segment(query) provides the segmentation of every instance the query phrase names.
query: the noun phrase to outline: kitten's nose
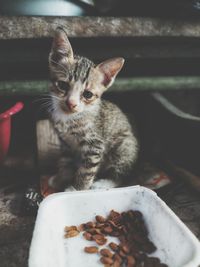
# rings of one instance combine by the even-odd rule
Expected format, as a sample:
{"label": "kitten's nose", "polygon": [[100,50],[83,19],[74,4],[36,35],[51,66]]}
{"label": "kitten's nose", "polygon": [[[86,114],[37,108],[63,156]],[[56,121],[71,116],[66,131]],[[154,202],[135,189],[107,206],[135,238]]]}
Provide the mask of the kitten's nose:
{"label": "kitten's nose", "polygon": [[75,103],[76,102],[72,100],[68,101],[70,100],[66,101],[66,103],[67,107],[71,110],[72,110],[78,105]]}

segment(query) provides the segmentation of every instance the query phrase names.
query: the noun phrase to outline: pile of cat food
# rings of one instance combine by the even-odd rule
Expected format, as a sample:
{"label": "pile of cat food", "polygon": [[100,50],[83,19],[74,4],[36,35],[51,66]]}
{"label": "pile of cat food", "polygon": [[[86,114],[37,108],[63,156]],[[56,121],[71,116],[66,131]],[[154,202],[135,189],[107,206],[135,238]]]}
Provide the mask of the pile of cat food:
{"label": "pile of cat food", "polygon": [[[99,253],[100,261],[105,267],[167,267],[167,265],[163,263],[162,264],[158,258],[146,255],[152,253],[157,250],[155,246],[149,239],[148,236],[148,231],[144,221],[142,213],[139,211],[128,210],[130,211],[120,213],[113,210],[111,210],[107,218],[99,215],[95,217],[96,220],[81,224],[80,226],[65,226],[65,238],[69,238],[77,236],[82,232],[85,239],[89,241],[95,241],[96,245],[94,246],[86,246],[83,250],[87,253]],[[108,236],[118,238],[119,244],[112,242],[108,243]]]}

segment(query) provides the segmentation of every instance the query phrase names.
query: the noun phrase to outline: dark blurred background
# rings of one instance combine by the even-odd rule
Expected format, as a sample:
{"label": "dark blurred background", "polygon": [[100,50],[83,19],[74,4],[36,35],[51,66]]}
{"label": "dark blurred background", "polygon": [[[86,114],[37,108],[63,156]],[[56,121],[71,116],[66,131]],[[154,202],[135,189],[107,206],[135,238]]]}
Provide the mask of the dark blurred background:
{"label": "dark blurred background", "polygon": [[104,15],[115,16],[152,16],[165,17],[163,16],[172,17],[182,17],[193,16],[191,17],[199,16],[200,8],[200,0],[67,0],[6,0],[1,0],[0,7],[0,13],[4,15],[28,15],[51,16],[80,16],[89,15],[95,16],[99,15],[104,16]]}

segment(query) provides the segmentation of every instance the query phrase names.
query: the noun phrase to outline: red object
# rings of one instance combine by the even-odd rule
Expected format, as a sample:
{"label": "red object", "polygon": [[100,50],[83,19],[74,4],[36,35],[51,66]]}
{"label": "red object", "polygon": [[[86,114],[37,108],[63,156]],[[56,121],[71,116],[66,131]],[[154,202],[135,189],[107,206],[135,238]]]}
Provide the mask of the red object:
{"label": "red object", "polygon": [[4,159],[7,153],[9,147],[10,141],[11,123],[11,116],[15,114],[20,111],[23,107],[25,105],[21,102],[18,102],[12,107],[6,111],[0,114],[0,162]]}

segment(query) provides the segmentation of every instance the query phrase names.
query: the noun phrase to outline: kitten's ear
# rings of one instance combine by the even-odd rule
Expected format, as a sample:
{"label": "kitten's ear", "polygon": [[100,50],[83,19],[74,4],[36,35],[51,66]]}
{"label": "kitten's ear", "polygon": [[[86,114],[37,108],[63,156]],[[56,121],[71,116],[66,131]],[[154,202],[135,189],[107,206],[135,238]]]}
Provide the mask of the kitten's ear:
{"label": "kitten's ear", "polygon": [[114,83],[115,78],[123,66],[125,60],[122,58],[114,58],[107,60],[99,64],[96,68],[103,74],[103,78],[102,82],[105,87],[107,88],[112,85],[113,81]]}
{"label": "kitten's ear", "polygon": [[67,37],[67,35],[63,29],[59,27],[58,29],[57,27],[55,34],[52,46],[51,52],[51,56],[53,56],[60,57],[60,58],[64,57],[69,60],[73,60],[73,51],[70,43]]}

